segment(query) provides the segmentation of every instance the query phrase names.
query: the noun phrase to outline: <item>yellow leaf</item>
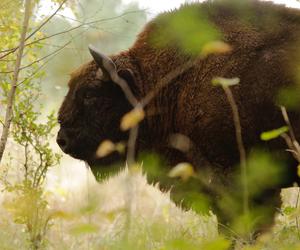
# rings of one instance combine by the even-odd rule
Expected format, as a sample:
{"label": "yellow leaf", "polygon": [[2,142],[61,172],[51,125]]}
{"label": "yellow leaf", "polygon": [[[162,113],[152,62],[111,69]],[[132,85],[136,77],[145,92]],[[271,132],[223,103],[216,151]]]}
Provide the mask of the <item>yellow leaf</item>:
{"label": "yellow leaf", "polygon": [[187,163],[183,162],[185,163],[181,163],[177,164],[174,168],[172,168],[168,175],[169,177],[174,178],[180,177],[183,181],[185,181],[189,179],[190,177],[195,176],[194,168],[193,167],[190,163]]}
{"label": "yellow leaf", "polygon": [[143,109],[141,108],[135,108],[129,112],[122,117],[121,123],[120,128],[121,126],[121,130],[125,131],[130,129],[134,127],[140,122],[144,119],[145,115],[145,113]]}
{"label": "yellow leaf", "polygon": [[117,143],[115,147],[115,150],[121,154],[125,153],[125,151],[126,147],[124,143],[120,142],[121,143]]}
{"label": "yellow leaf", "polygon": [[201,53],[204,56],[206,56],[210,54],[218,54],[227,53],[231,51],[232,49],[230,45],[224,42],[220,41],[213,41],[208,43],[203,46]]}
{"label": "yellow leaf", "polygon": [[141,165],[138,164],[138,163],[134,163],[128,166],[129,167],[128,169],[130,174],[136,174],[141,173]]}
{"label": "yellow leaf", "polygon": [[300,163],[297,168],[297,174],[299,178],[300,176]]}
{"label": "yellow leaf", "polygon": [[115,151],[115,144],[109,140],[104,140],[99,146],[96,152],[96,156],[100,158],[104,157],[108,155],[114,151]]}

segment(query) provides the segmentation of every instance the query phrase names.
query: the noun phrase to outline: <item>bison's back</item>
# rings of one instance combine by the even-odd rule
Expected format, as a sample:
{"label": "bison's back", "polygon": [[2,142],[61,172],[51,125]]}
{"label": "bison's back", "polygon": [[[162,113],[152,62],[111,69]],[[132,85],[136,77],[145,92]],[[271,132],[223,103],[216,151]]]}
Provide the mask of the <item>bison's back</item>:
{"label": "bison's back", "polygon": [[[211,85],[212,78],[217,76],[226,77],[240,77],[240,84],[232,88],[235,100],[238,106],[243,133],[243,137],[246,145],[252,145],[259,142],[259,136],[261,132],[277,128],[284,124],[279,108],[276,104],[276,100],[279,90],[288,85],[295,84],[294,76],[286,68],[287,64],[286,59],[288,52],[282,45],[277,46],[272,46],[256,52],[249,53],[241,51],[230,55],[219,57],[212,57],[194,68],[183,77],[183,83],[178,96],[178,100],[176,118],[176,130],[182,132],[191,138],[198,145],[200,150],[211,160],[223,165],[230,165],[237,160],[237,151],[232,113],[230,106],[222,88]],[[191,79],[195,79],[197,83],[191,81]]]}
{"label": "bison's back", "polygon": [[[300,24],[300,11],[286,8],[269,3],[261,3],[254,1],[249,1],[248,5],[242,5],[229,4],[224,1],[209,1],[203,4],[186,5],[177,11],[180,11],[185,8],[198,8],[200,12],[205,13],[210,21],[223,33],[224,40],[232,46],[232,52],[224,55],[213,55],[199,61],[199,63],[172,82],[167,88],[163,89],[154,102],[150,105],[151,109],[160,110],[164,114],[159,121],[152,119],[153,130],[159,130],[160,134],[157,138],[161,139],[164,133],[182,133],[191,138],[197,150],[207,157],[211,162],[224,166],[230,166],[237,162],[238,155],[231,109],[222,88],[213,86],[211,82],[214,77],[240,77],[240,85],[232,87],[235,100],[238,105],[243,132],[243,136],[246,147],[251,147],[260,142],[259,136],[261,132],[279,127],[284,124],[276,99],[280,90],[285,87],[296,84],[295,64],[298,60],[295,56],[298,52]],[[166,48],[153,48],[148,37],[160,27],[160,17],[149,24],[139,37],[130,52],[139,60],[141,73],[146,76],[142,81],[141,92],[145,95],[157,84],[162,77],[177,67],[186,63],[189,57],[179,50],[171,42]],[[295,128],[299,138],[299,117],[297,113],[293,119],[296,123]],[[162,15],[163,19],[173,15],[176,11]]]}

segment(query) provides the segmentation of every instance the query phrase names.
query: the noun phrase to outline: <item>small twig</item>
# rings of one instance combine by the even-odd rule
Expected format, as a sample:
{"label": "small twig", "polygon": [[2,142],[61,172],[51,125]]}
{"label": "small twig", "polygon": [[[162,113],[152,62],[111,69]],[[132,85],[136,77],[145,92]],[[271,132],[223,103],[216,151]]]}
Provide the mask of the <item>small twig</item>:
{"label": "small twig", "polygon": [[[61,48],[62,46],[63,45],[54,44],[43,42],[39,42],[39,44],[44,46],[45,47]],[[86,52],[86,49],[81,49],[74,47],[68,47],[64,49],[74,50]],[[77,36],[78,35],[74,36],[77,37]]]}
{"label": "small twig", "polygon": [[291,137],[292,141],[296,141],[296,138],[292,127],[288,116],[287,111],[285,107],[281,106],[280,109],[281,107],[281,111],[286,124],[287,124],[287,125],[289,129],[289,133]]}
{"label": "small twig", "polygon": [[33,186],[36,187],[38,187],[38,180],[39,182],[38,177],[39,179],[38,174],[40,171],[40,170],[43,166],[42,152],[35,146],[33,146],[33,143],[32,145],[38,153],[39,155],[39,163],[37,168],[34,174],[33,182]]}
{"label": "small twig", "polygon": [[300,163],[300,150],[295,149],[295,145],[292,141],[291,137],[288,134],[284,133],[280,135],[285,141],[289,149],[288,149],[285,151],[291,152],[294,158]]}
{"label": "small twig", "polygon": [[289,129],[289,135],[285,134],[282,134],[281,136],[286,142],[295,159],[300,163],[300,146],[297,140],[292,126],[286,109],[285,107],[281,106],[281,110],[284,120],[287,125]]}
{"label": "small twig", "polygon": [[45,164],[40,172],[39,176],[37,178],[36,185],[37,187],[45,180],[41,178],[44,178],[47,171],[50,166],[51,165]]}
{"label": "small twig", "polygon": [[28,150],[28,146],[29,146],[28,142],[26,142],[24,148],[25,160],[24,164],[25,172],[25,181],[27,181],[28,177],[28,153],[29,155]]}

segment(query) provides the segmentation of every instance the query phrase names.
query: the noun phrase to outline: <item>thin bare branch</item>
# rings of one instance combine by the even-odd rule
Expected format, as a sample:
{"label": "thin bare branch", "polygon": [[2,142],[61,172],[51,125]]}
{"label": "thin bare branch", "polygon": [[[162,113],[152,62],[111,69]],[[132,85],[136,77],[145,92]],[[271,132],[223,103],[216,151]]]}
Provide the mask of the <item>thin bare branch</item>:
{"label": "thin bare branch", "polygon": [[[49,57],[51,57],[47,60],[41,65],[29,76],[20,82],[19,81],[18,86],[22,84],[26,81],[30,79],[35,75],[49,62],[57,55],[62,51],[62,49],[69,49],[66,46],[72,42],[71,40],[69,41],[63,45],[58,46],[56,47],[60,48],[60,49],[55,51],[50,54],[47,55],[47,59]],[[81,34],[85,32],[80,32],[80,33],[76,35],[76,37],[81,35]],[[43,59],[45,59],[44,57]]]}
{"label": "thin bare branch", "polygon": [[18,86],[23,84],[26,81],[32,79],[44,66],[45,68],[45,65],[53,59],[59,52],[57,52],[52,55],[49,56],[51,57],[47,60],[41,65],[29,76],[25,78],[25,79],[18,83]]}
{"label": "thin bare branch", "polygon": [[10,91],[9,92],[8,96],[6,112],[3,129],[0,142],[0,162],[1,162],[7,141],[8,136],[9,134],[9,130],[13,115],[13,106],[17,85],[20,69],[22,58],[23,53],[25,45],[25,41],[30,17],[31,9],[31,0],[26,0],[25,3],[25,10],[23,23],[18,52],[16,60],[15,68],[12,82]]}
{"label": "thin bare branch", "polygon": [[[20,71],[32,66],[32,65],[37,63],[55,54],[63,49],[72,42],[70,41],[69,41],[58,49],[47,55],[34,61],[29,64],[19,68]],[[7,74],[15,72],[13,71],[2,71],[4,72],[0,72],[0,74]]]}
{"label": "thin bare branch", "polygon": [[289,133],[291,137],[292,141],[296,141],[296,139],[291,123],[288,116],[287,111],[285,107],[281,106],[280,109],[281,107],[281,111],[286,124],[287,124],[287,125],[289,129]]}
{"label": "thin bare branch", "polygon": [[45,26],[56,14],[60,11],[63,6],[68,0],[64,0],[53,13],[54,14],[52,14],[43,22],[30,34],[26,37],[26,41],[36,34],[40,29],[41,31],[41,28]]}
{"label": "thin bare branch", "polygon": [[[295,148],[295,142],[294,144],[291,138],[288,134],[284,133],[285,134],[281,134],[281,136],[285,141],[289,149],[285,150],[291,153],[296,160],[300,163],[300,147],[299,149]],[[298,142],[296,145],[298,144],[299,146]]]}
{"label": "thin bare branch", "polygon": [[286,143],[290,150],[289,150],[297,161],[300,163],[300,147],[299,143],[296,138],[293,128],[288,115],[287,111],[285,107],[281,106],[281,111],[284,119],[289,129],[289,135],[285,134],[285,133],[280,136],[286,141]]}
{"label": "thin bare branch", "polygon": [[[120,18],[129,14],[138,13],[142,11],[143,10],[138,10],[136,11],[129,11],[117,16],[108,18],[105,18],[84,23],[81,24],[66,30],[41,38],[25,44],[25,46],[29,46],[37,43],[44,40],[60,35],[65,34],[72,31],[82,27],[84,26],[88,26],[92,24],[113,20]],[[7,50],[0,51],[0,55],[2,53],[5,53],[5,54],[1,56],[0,57],[0,59],[2,59],[10,54],[14,53],[17,49],[17,48],[18,47]],[[6,53],[4,52],[8,52]]]}
{"label": "thin bare branch", "polygon": [[133,165],[131,164],[134,164],[135,160],[136,147],[136,143],[138,135],[138,126],[136,126],[130,130],[128,143],[127,146],[127,162],[129,167]]}

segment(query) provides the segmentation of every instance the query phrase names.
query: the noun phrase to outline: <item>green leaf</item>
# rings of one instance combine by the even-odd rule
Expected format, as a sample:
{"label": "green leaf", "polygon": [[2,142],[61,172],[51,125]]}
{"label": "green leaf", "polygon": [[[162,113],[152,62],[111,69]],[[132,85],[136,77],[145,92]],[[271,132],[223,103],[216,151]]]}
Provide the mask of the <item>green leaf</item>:
{"label": "green leaf", "polygon": [[268,141],[274,139],[278,137],[282,134],[287,132],[290,129],[286,126],[282,126],[284,127],[280,127],[280,128],[269,131],[263,132],[260,136],[261,140],[266,141]]}
{"label": "green leaf", "polygon": [[163,47],[170,46],[174,46],[189,54],[199,56],[197,55],[201,55],[208,54],[207,47],[204,53],[203,48],[209,43],[217,41],[221,41],[222,35],[220,31],[209,20],[206,14],[200,10],[187,5],[187,6],[182,7],[180,11],[166,14],[162,15],[158,17],[158,21],[161,25],[157,29],[153,37],[150,38],[154,46]]}
{"label": "green leaf", "polygon": [[195,175],[194,169],[192,165],[189,163],[187,163],[183,162],[178,164],[170,170],[169,174],[167,175],[171,178],[175,178],[179,177],[183,180],[186,181],[191,177]]}
{"label": "green leaf", "polygon": [[289,207],[285,207],[283,210],[283,213],[286,215],[290,215],[295,212],[296,212],[296,208],[294,207],[287,206]]}
{"label": "green leaf", "polygon": [[300,93],[300,86],[295,85],[297,86],[292,86],[284,88],[280,90],[277,97],[277,101],[278,105],[283,106],[290,110],[296,110],[299,108],[300,102],[300,97],[299,99]]}

